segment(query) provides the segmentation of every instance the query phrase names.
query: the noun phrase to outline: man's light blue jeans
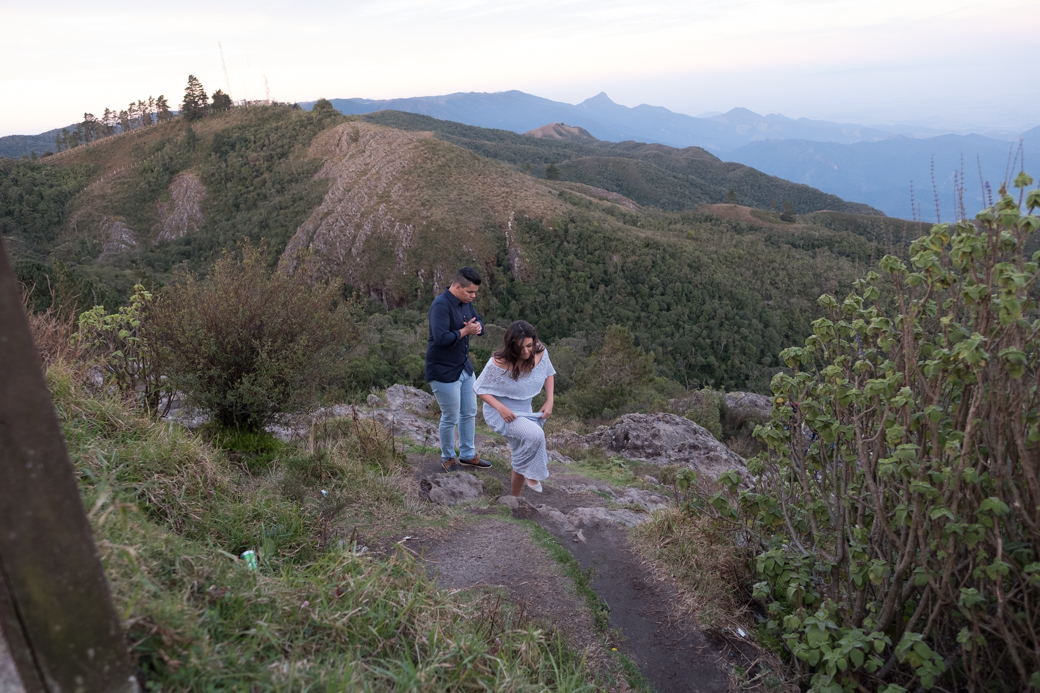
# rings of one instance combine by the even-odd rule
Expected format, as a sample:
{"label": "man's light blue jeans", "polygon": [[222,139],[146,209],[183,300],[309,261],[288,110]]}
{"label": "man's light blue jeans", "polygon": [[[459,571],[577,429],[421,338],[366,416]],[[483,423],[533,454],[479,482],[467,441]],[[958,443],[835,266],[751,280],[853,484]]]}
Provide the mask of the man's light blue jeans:
{"label": "man's light blue jeans", "polygon": [[474,438],[475,434],[475,419],[477,408],[477,399],[473,387],[476,375],[467,373],[463,370],[458,380],[452,383],[431,381],[430,386],[442,411],[439,432],[442,460],[449,460],[455,457],[455,431],[457,425],[459,436],[459,458],[465,460],[473,459],[476,455]]}

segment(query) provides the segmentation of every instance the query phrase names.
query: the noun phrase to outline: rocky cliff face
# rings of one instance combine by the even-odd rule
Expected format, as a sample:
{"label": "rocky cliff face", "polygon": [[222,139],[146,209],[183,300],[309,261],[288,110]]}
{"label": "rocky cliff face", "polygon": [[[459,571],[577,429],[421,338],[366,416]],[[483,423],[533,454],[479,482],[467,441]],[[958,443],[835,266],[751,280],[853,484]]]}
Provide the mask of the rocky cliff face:
{"label": "rocky cliff face", "polygon": [[156,204],[160,227],[155,243],[172,241],[187,234],[197,232],[204,222],[201,205],[207,194],[207,189],[195,173],[182,173],[175,178],[169,187],[170,201],[161,201]]}

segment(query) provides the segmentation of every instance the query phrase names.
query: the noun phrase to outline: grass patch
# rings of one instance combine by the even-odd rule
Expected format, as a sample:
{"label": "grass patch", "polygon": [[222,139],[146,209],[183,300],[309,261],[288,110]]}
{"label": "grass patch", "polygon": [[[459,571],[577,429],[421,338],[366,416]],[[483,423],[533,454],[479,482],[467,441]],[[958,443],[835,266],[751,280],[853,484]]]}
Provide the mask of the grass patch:
{"label": "grass patch", "polygon": [[618,456],[609,455],[603,448],[593,447],[587,448],[563,448],[557,449],[560,453],[576,461],[567,468],[578,471],[584,475],[597,480],[604,481],[616,486],[641,486],[640,477],[645,474],[657,474],[660,467],[629,460]]}
{"label": "grass patch", "polygon": [[731,538],[712,524],[708,518],[690,518],[677,508],[669,508],[655,513],[650,520],[633,529],[632,534],[641,552],[651,560],[653,569],[660,576],[673,578],[679,590],[681,608],[695,616],[701,627],[710,631],[719,631],[727,627],[734,629],[738,624],[747,631],[751,630],[750,615],[747,610],[747,599],[742,600],[739,587],[750,583],[744,552],[734,545]]}
{"label": "grass patch", "polygon": [[[587,674],[578,656],[540,629],[520,622],[481,596],[441,591],[425,578],[421,564],[401,548],[385,558],[338,549],[337,528],[377,517],[374,533],[397,521],[436,522],[445,511],[411,500],[402,481],[403,455],[375,423],[348,421],[315,429],[304,444],[276,446],[260,438],[230,441],[252,453],[275,454],[261,476],[228,462],[228,453],[182,427],[141,417],[117,399],[90,391],[75,368],[55,366],[47,374],[117,609],[127,630],[131,653],[144,689],[169,691],[380,690],[587,690]],[[249,547],[261,555],[259,571],[252,571],[236,556]]]}

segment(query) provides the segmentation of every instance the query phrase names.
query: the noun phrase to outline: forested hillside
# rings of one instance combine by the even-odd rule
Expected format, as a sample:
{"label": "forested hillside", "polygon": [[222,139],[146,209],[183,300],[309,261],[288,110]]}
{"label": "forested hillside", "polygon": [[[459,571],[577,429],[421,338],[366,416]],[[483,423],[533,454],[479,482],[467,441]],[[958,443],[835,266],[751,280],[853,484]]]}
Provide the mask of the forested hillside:
{"label": "forested hillside", "polygon": [[[267,246],[270,262],[292,270],[286,248],[305,253],[312,279],[328,278],[368,300],[370,314],[389,313],[371,342],[361,345],[340,386],[347,391],[415,378],[423,347],[421,334],[392,349],[373,346],[402,333],[416,334],[430,298],[459,264],[473,264],[488,278],[477,304],[491,325],[527,318],[568,358],[583,359],[599,349],[612,325],[629,330],[635,347],[653,355],[657,375],[685,387],[763,388],[777,368],[776,353],[807,335],[820,292],[845,293],[872,260],[920,233],[919,227],[883,217],[824,212],[783,221],[777,213],[730,204],[680,211],[616,204],[580,184],[526,176],[518,163],[575,151],[574,144],[441,123],[440,139],[421,134],[416,120],[405,131],[347,119],[328,107],[308,112],[283,106],[254,107],[214,114],[191,124],[180,119],[108,138],[40,161],[0,161],[0,229],[38,309],[54,300],[68,311],[101,303],[115,309],[138,281],[158,290],[182,269],[205,273],[217,256],[244,241]],[[714,164],[707,153],[619,145],[615,153],[645,157],[624,159],[668,172],[654,157],[681,171]],[[335,262],[322,255],[344,240]],[[663,183],[646,194],[668,197]],[[349,195],[371,185],[363,200]],[[380,155],[376,141],[395,156]],[[314,243],[319,226],[328,235]]]}

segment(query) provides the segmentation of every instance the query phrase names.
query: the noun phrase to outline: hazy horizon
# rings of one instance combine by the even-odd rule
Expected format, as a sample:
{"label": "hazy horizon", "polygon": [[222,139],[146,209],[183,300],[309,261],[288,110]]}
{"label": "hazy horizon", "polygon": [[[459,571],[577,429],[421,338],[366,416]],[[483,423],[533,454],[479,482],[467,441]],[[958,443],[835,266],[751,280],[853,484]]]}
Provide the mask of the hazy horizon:
{"label": "hazy horizon", "polygon": [[[574,105],[603,91],[625,107],[648,104],[691,115],[742,107],[760,113],[879,126],[899,123],[952,132],[1020,132],[1040,124],[1040,89],[1005,95],[1015,76],[956,46],[1028,45],[1040,25],[1034,2],[1019,0],[1003,4],[999,14],[980,2],[958,0],[909,3],[881,0],[868,8],[850,1],[802,0],[686,3],[576,0],[511,2],[460,0],[433,5],[415,0],[361,1],[345,6],[317,0],[289,6],[262,0],[243,12],[222,4],[191,1],[176,7],[94,7],[63,1],[5,9],[7,31],[0,53],[6,64],[19,66],[0,77],[0,87],[9,96],[0,112],[0,135],[36,134],[81,120],[83,113],[124,108],[130,101],[164,94],[172,105],[180,103],[189,72],[198,76],[210,94],[219,87],[238,99],[264,99],[266,75],[272,98],[281,101],[310,101],[321,97],[385,99],[473,92],[521,91]],[[225,74],[217,41],[223,44]]]}

